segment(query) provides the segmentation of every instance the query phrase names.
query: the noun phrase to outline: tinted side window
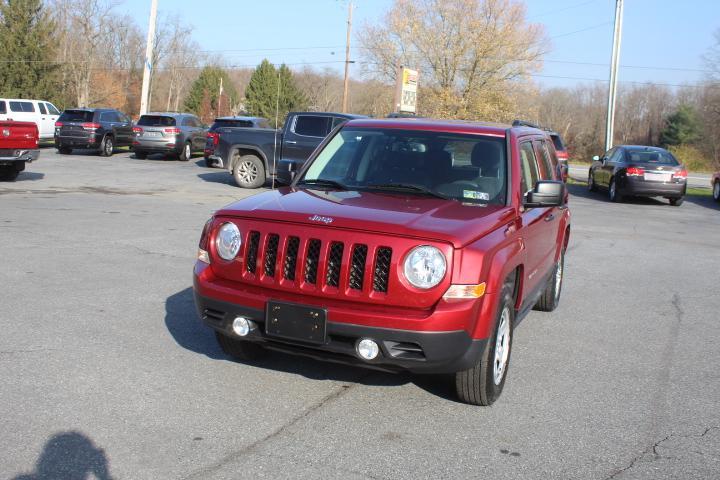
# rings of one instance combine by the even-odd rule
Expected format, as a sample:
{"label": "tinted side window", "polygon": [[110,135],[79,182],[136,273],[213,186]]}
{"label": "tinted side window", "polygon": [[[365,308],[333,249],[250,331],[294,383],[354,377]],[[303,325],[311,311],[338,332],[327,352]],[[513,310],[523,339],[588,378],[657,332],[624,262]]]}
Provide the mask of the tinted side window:
{"label": "tinted side window", "polygon": [[555,170],[545,141],[541,141],[539,142],[535,142],[539,156],[541,171],[540,178],[544,180],[554,180],[555,176],[554,174]]}
{"label": "tinted side window", "polygon": [[54,115],[60,115],[60,113],[56,107],[49,103],[46,103],[46,104],[49,114]]}
{"label": "tinted side window", "polygon": [[99,116],[99,122],[112,122],[113,120],[111,114],[111,112],[101,112]]}
{"label": "tinted side window", "polygon": [[533,188],[538,179],[538,169],[533,147],[531,142],[524,142],[520,144],[521,164],[521,190],[523,195]]}
{"label": "tinted side window", "polygon": [[332,130],[339,125],[340,125],[348,121],[348,119],[340,117],[334,117],[333,120],[333,122],[330,130]]}
{"label": "tinted side window", "polygon": [[39,106],[40,113],[44,115],[48,113],[47,112],[45,105],[42,103],[38,103],[38,108]]}
{"label": "tinted side window", "polygon": [[11,111],[16,112],[35,112],[35,108],[32,102],[10,101],[9,103]]}
{"label": "tinted side window", "polygon": [[191,117],[184,117],[182,121],[181,126],[185,126],[190,127],[194,126],[194,122],[193,122]]}
{"label": "tinted side window", "polygon": [[0,114],[4,114],[7,113],[6,101],[0,101]]}
{"label": "tinted side window", "polygon": [[624,152],[621,148],[617,148],[613,154],[609,157],[609,161],[614,162],[622,162],[624,159]]}
{"label": "tinted side window", "polygon": [[328,126],[330,117],[315,116],[305,115],[301,115],[296,118],[294,129],[294,133],[300,135],[318,137],[324,137],[328,132]]}

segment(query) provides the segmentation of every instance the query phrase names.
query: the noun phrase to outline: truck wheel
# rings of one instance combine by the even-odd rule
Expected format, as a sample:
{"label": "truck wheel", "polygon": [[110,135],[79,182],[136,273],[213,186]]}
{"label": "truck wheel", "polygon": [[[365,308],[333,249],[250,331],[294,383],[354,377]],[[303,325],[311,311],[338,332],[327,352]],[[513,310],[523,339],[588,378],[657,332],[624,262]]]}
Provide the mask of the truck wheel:
{"label": "truck wheel", "polygon": [[720,180],[716,180],[713,186],[713,197],[715,201],[720,202]]}
{"label": "truck wheel", "polygon": [[191,159],[192,155],[191,145],[189,141],[184,145],[183,149],[179,155],[179,160],[182,161],[188,161]]}
{"label": "truck wheel", "polygon": [[562,287],[564,272],[564,250],[562,250],[558,261],[555,265],[552,273],[542,294],[536,303],[533,308],[539,311],[550,312],[556,309],[559,303]]}
{"label": "truck wheel", "polygon": [[136,159],[141,159],[143,160],[147,158],[147,153],[142,151],[136,151],[135,150],[134,155]]}
{"label": "truck wheel", "polygon": [[205,164],[207,168],[213,168],[214,166],[214,160],[210,159],[209,157],[205,157]]}
{"label": "truck wheel", "polygon": [[113,155],[114,149],[114,145],[112,136],[105,135],[102,140],[100,148],[100,152],[101,156],[109,157]]}
{"label": "truck wheel", "polygon": [[20,172],[20,171],[15,168],[15,166],[6,166],[0,167],[0,181],[7,181],[11,182],[16,180]]}
{"label": "truck wheel", "polygon": [[609,188],[608,190],[609,200],[612,202],[617,203],[622,202],[623,198],[623,196],[619,193],[617,188],[615,179],[613,177],[610,182]]}
{"label": "truck wheel", "polygon": [[225,354],[238,360],[249,361],[257,359],[263,356],[267,352],[264,348],[258,344],[242,340],[234,339],[216,331],[215,333],[216,339],[222,350]]}
{"label": "truck wheel", "polygon": [[258,188],[265,183],[265,169],[261,159],[254,155],[243,155],[234,162],[232,173],[237,185],[243,188]]}
{"label": "truck wheel", "polygon": [[500,302],[497,316],[492,333],[481,357],[473,368],[456,373],[456,389],[459,399],[468,404],[488,406],[498,399],[503,389],[508,370],[512,339],[512,335],[515,311],[512,291],[513,285],[506,282],[500,295]]}
{"label": "truck wheel", "polygon": [[59,153],[64,155],[73,153],[72,152],[72,149],[68,147],[59,147],[58,150]]}

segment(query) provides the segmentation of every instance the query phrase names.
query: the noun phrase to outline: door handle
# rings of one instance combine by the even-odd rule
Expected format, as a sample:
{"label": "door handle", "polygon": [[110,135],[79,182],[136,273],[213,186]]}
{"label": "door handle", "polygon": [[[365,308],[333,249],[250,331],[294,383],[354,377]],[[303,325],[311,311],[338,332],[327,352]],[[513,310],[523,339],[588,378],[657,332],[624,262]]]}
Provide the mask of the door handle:
{"label": "door handle", "polygon": [[286,140],[285,143],[288,144],[297,144],[297,141],[290,140]]}
{"label": "door handle", "polygon": [[555,215],[552,213],[550,213],[544,217],[544,221],[548,222],[553,220],[555,219]]}

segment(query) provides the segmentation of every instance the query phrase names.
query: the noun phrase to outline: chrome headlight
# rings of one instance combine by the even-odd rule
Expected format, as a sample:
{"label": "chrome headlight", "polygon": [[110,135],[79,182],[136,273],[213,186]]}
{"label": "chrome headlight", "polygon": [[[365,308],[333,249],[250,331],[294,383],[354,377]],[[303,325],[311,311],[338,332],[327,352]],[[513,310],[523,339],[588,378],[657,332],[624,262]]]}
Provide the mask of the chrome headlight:
{"label": "chrome headlight", "polygon": [[242,242],[240,231],[234,223],[225,223],[220,227],[215,240],[217,254],[224,260],[232,260],[235,258],[239,251]]}
{"label": "chrome headlight", "polygon": [[444,254],[437,248],[432,246],[423,245],[414,248],[406,257],[404,264],[404,274],[406,278],[413,286],[423,289],[428,289],[434,287],[440,283],[444,277],[446,272],[447,264]]}

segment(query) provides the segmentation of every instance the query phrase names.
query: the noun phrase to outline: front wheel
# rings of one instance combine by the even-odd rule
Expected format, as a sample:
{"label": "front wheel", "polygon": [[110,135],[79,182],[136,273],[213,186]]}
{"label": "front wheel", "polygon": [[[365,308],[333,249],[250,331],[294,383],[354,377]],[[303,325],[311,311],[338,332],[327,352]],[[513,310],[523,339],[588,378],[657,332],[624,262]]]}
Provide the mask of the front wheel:
{"label": "front wheel", "polygon": [[106,135],[103,139],[100,148],[100,152],[101,156],[105,156],[108,157],[112,156],[114,149],[113,137]]}
{"label": "front wheel", "polygon": [[512,295],[512,283],[506,283],[500,296],[500,303],[497,316],[489,342],[476,365],[470,369],[455,373],[457,395],[461,401],[469,404],[487,406],[495,402],[499,397],[503,389],[507,374],[512,343],[512,334],[514,319],[514,303]]}
{"label": "front wheel", "polygon": [[258,188],[265,183],[265,169],[262,160],[258,157],[254,155],[244,155],[235,161],[232,172],[237,185],[243,188]]}
{"label": "front wheel", "polygon": [[262,357],[267,352],[261,345],[243,340],[235,339],[220,333],[216,331],[215,333],[217,342],[225,354],[238,360],[245,361],[251,361]]}
{"label": "front wheel", "polygon": [[183,149],[179,155],[179,159],[182,161],[186,161],[190,160],[192,155],[190,142],[188,142],[184,145]]}
{"label": "front wheel", "polygon": [[718,202],[720,202],[720,180],[716,180],[713,186],[713,199]]}

